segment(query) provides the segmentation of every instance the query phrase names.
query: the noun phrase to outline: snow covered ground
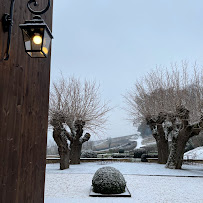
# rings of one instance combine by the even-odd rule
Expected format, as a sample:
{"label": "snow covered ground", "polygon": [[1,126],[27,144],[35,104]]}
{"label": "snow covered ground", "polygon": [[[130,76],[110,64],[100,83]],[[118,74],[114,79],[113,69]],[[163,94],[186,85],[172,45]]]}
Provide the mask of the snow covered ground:
{"label": "snow covered ground", "polygon": [[203,160],[203,147],[198,147],[185,153],[184,156],[185,159],[196,159]]}
{"label": "snow covered ground", "polygon": [[[161,203],[165,202],[170,203],[203,203],[203,165],[183,165],[183,170],[175,170],[167,169],[162,165],[151,163],[102,162],[94,162],[92,163],[82,163],[79,165],[71,165],[69,169],[63,171],[59,170],[59,164],[47,164],[45,188],[45,203],[91,203],[92,200],[95,203],[132,203],[136,202],[141,203]],[[132,196],[131,198],[121,198],[113,197],[109,198],[105,197],[89,197],[89,192],[93,175],[97,169],[104,166],[110,166],[114,167],[124,174],[124,176],[127,182],[127,186]]]}

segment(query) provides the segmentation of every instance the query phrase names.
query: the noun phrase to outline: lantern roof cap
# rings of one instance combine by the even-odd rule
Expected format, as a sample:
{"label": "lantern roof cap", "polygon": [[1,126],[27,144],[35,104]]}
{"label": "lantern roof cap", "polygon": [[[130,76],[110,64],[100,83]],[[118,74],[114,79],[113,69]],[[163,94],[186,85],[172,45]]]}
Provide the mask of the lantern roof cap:
{"label": "lantern roof cap", "polygon": [[35,15],[32,20],[26,20],[24,24],[20,24],[19,27],[22,29],[28,27],[45,27],[47,31],[51,38],[53,38],[52,33],[48,26],[45,22],[41,17],[42,16],[36,15]]}

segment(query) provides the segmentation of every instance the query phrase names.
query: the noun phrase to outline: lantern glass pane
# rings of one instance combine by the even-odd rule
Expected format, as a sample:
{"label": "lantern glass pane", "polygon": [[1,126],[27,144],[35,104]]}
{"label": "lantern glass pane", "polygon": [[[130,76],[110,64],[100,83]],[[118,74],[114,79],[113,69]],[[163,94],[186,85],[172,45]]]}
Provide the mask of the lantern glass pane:
{"label": "lantern glass pane", "polygon": [[44,28],[38,28],[40,27],[36,28],[36,27],[34,28],[28,27],[24,29],[23,30],[23,34],[24,38],[25,48],[27,51],[41,51],[42,49],[42,45],[44,32]]}
{"label": "lantern glass pane", "polygon": [[43,58],[46,56],[40,51],[38,52],[27,52],[28,54],[29,55],[33,58]]}
{"label": "lantern glass pane", "polygon": [[27,50],[31,50],[31,43],[30,36],[28,34],[27,30],[23,29],[22,32],[23,30],[23,36],[25,45],[25,49]]}
{"label": "lantern glass pane", "polygon": [[44,34],[43,45],[42,50],[46,56],[47,54],[48,56],[48,54],[50,47],[51,42],[51,38],[48,33],[46,29],[44,32]]}
{"label": "lantern glass pane", "polygon": [[33,29],[32,33],[32,37],[31,50],[37,50],[41,51],[42,50],[42,46],[43,38],[44,28],[36,28],[34,29]]}
{"label": "lantern glass pane", "polygon": [[32,52],[33,50],[36,51],[36,50],[40,51],[42,46],[42,43],[38,44],[34,43],[32,39],[31,48]]}

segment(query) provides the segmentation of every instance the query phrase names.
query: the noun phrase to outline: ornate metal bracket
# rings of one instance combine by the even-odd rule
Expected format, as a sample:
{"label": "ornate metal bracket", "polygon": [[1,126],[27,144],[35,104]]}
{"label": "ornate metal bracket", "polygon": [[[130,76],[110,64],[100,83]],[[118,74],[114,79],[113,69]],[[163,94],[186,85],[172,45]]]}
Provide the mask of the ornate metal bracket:
{"label": "ornate metal bracket", "polygon": [[4,32],[8,32],[7,48],[6,51],[4,58],[4,60],[8,60],[9,58],[10,47],[11,35],[12,28],[13,22],[13,11],[15,0],[11,0],[10,10],[10,14],[5,13],[2,18],[2,22],[3,30]]}
{"label": "ornate metal bracket", "polygon": [[27,6],[30,12],[36,15],[40,15],[46,12],[47,12],[50,7],[50,0],[48,0],[48,2],[47,6],[44,10],[38,11],[34,11],[30,6],[30,4],[34,3],[34,6],[38,6],[38,4],[36,0],[30,0],[29,2],[28,0]]}

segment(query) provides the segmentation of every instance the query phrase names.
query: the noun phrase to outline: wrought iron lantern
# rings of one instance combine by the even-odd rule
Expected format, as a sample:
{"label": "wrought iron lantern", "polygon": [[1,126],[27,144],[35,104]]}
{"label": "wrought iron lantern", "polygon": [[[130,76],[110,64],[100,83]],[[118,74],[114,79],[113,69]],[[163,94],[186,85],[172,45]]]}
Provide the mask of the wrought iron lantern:
{"label": "wrought iron lantern", "polygon": [[50,47],[51,41],[53,37],[50,30],[47,25],[44,21],[40,16],[34,16],[33,20],[27,21],[26,20],[24,24],[19,25],[22,30],[23,37],[25,48],[26,53],[31,57],[34,58],[42,58],[47,57]]}
{"label": "wrought iron lantern", "polygon": [[47,6],[44,10],[40,11],[33,11],[30,6],[31,2],[32,4],[33,2],[36,7],[37,3],[35,0],[30,0],[27,5],[30,12],[37,15],[33,17],[33,20],[28,20],[23,24],[19,25],[22,31],[25,49],[25,51],[30,57],[35,58],[44,58],[48,56],[48,54],[50,47],[51,41],[53,37],[51,32],[49,28],[40,15],[44,13],[49,9],[50,5],[50,0],[48,1],[48,5]]}
{"label": "wrought iron lantern", "polygon": [[[25,49],[25,51],[30,57],[35,58],[44,58],[48,56],[49,48],[50,50],[51,41],[53,38],[52,34],[49,28],[40,15],[46,12],[50,7],[50,0],[48,0],[48,2],[47,7],[43,10],[39,11],[35,11],[29,6],[33,3],[36,7],[38,4],[36,0],[29,0],[27,4],[27,6],[30,12],[35,15],[32,20],[26,20],[24,24],[20,24],[19,27],[20,27],[22,31]],[[4,60],[8,60],[9,58],[11,35],[13,20],[13,12],[15,0],[11,0],[10,13],[11,14],[4,14],[2,18],[4,32],[8,32],[7,49],[5,55]]]}

